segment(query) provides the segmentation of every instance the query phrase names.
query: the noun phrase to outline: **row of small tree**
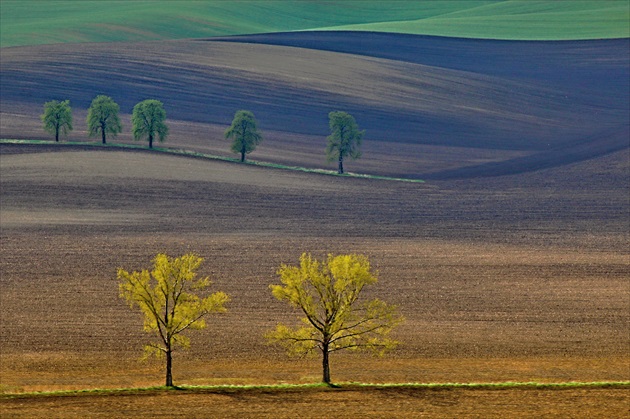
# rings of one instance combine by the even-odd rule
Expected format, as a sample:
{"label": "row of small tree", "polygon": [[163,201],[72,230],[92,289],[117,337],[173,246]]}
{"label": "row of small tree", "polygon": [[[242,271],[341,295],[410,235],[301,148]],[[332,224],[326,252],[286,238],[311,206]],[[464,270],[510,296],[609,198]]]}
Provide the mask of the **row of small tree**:
{"label": "row of small tree", "polygon": [[[320,262],[308,254],[301,254],[299,266],[281,265],[277,272],[280,277],[281,285],[270,285],[273,296],[279,300],[287,302],[302,313],[301,326],[294,328],[281,324],[265,335],[268,340],[281,345],[292,355],[306,355],[320,350],[322,357],[322,382],[331,385],[329,354],[345,349],[358,350],[368,350],[379,355],[396,346],[397,342],[388,337],[391,330],[404,319],[397,313],[397,308],[378,299],[360,302],[359,297],[364,287],[377,282],[377,275],[372,271],[368,258],[362,255],[332,255]],[[204,259],[190,253],[173,259],[164,254],[158,254],[153,261],[153,271],[146,270],[129,272],[123,269],[118,270],[120,296],[126,300],[131,307],[138,307],[144,315],[144,330],[157,336],[158,340],[145,346],[146,355],[154,354],[166,357],[166,386],[173,386],[172,371],[172,354],[177,347],[188,348],[191,340],[184,333],[190,330],[205,328],[205,316],[211,313],[224,312],[230,296],[222,292],[203,294],[211,284],[209,278],[197,278],[195,273]]]}
{"label": "row of small tree", "polygon": [[[135,140],[148,139],[150,149],[156,136],[161,141],[165,140],[168,134],[168,127],[165,122],[166,114],[161,101],[149,99],[138,103],[134,106],[132,116],[132,132]],[[104,145],[109,134],[114,137],[122,131],[122,125],[119,118],[120,106],[108,96],[98,95],[92,102],[88,112],[87,120],[88,136],[94,137],[100,134]],[[45,131],[55,135],[55,141],[58,142],[60,134],[67,135],[73,128],[72,111],[69,100],[59,101],[54,100],[44,103],[44,112],[41,116]]]}
{"label": "row of small tree", "polygon": [[[346,157],[356,159],[361,156],[360,147],[364,133],[359,129],[354,117],[343,111],[329,112],[329,122],[331,133],[327,138],[326,156],[328,162],[337,161],[339,174],[344,174],[343,162]],[[148,140],[151,149],[156,138],[161,142],[165,140],[169,131],[165,121],[167,116],[161,101],[149,99],[135,104],[132,114],[132,131],[134,140]],[[111,98],[100,94],[91,102],[87,118],[88,136],[95,137],[100,134],[103,144],[105,144],[109,134],[114,137],[123,130],[119,117],[120,106]],[[240,161],[244,162],[247,154],[251,153],[263,139],[258,129],[256,120],[252,111],[240,110],[235,113],[231,126],[225,131],[225,139],[232,139],[231,150],[240,154]],[[59,101],[53,100],[44,104],[44,112],[41,116],[46,131],[54,135],[57,143],[61,134],[65,135],[73,129],[72,112],[69,100]]]}

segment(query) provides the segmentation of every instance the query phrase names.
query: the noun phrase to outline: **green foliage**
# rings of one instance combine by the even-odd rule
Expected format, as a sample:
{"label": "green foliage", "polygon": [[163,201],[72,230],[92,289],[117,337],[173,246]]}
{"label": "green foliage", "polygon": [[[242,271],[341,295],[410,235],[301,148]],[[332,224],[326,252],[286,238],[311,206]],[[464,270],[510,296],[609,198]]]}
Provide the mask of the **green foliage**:
{"label": "green foliage", "polygon": [[106,136],[108,133],[113,135],[114,137],[122,131],[122,126],[118,115],[120,110],[119,105],[108,96],[98,95],[92,102],[87,115],[88,136],[92,137],[97,135],[100,131],[102,139],[102,143],[106,145]]}
{"label": "green foliage", "polygon": [[349,157],[353,159],[358,159],[361,155],[360,147],[365,131],[360,131],[354,117],[345,112],[337,111],[329,113],[329,123],[331,131],[331,135],[327,137],[327,142],[326,153],[328,162],[338,160],[338,174],[344,174],[343,163],[345,157]]}
{"label": "green foliage", "polygon": [[395,32],[443,36],[503,39],[537,39],[541,40],[623,38],[630,36],[629,15],[630,6],[627,0],[502,1],[498,0],[449,0],[397,1],[394,8],[389,2],[373,0],[341,0],[333,2],[313,1],[272,1],[246,0],[240,1],[210,0],[201,2],[163,1],[158,2],[105,0],[91,1],[61,0],[57,1],[41,0],[18,1],[3,0],[0,16],[0,42],[2,47],[65,42],[102,42],[192,38],[301,30],[361,30]]}
{"label": "green foliage", "polygon": [[214,312],[226,312],[224,305],[230,300],[226,293],[217,292],[202,298],[195,294],[206,290],[210,285],[210,278],[197,278],[196,272],[203,259],[193,254],[187,254],[177,258],[171,258],[164,254],[159,254],[153,259],[154,267],[151,273],[147,270],[129,272],[118,268],[118,275],[120,296],[126,300],[132,308],[137,306],[144,315],[144,330],[158,337],[158,341],[145,345],[145,355],[167,355],[167,386],[172,386],[171,363],[171,353],[177,347],[188,348],[191,340],[182,333],[188,330],[198,330],[206,327],[204,316]]}
{"label": "green foliage", "polygon": [[256,146],[262,141],[262,135],[258,132],[257,125],[254,115],[252,112],[245,110],[240,110],[236,112],[231,125],[225,132],[225,138],[233,140],[231,147],[232,152],[241,153],[241,162],[245,162],[245,156],[255,150]]}
{"label": "green foliage", "polygon": [[133,134],[134,140],[148,139],[149,143],[149,148],[153,148],[153,141],[156,135],[161,143],[165,140],[169,132],[168,127],[165,123],[166,115],[162,102],[155,100],[145,100],[134,105],[132,116]]}
{"label": "green foliage", "polygon": [[286,301],[304,314],[301,326],[293,328],[280,324],[266,336],[271,342],[279,344],[285,348],[290,355],[304,355],[319,351],[323,353],[323,382],[330,383],[328,353],[346,349],[355,350],[368,350],[377,355],[382,355],[399,343],[387,337],[392,329],[404,319],[397,313],[397,308],[380,300],[358,301],[363,287],[376,283],[378,278],[372,271],[369,261],[365,256],[352,254],[335,256],[331,255],[322,263],[305,253],[301,257],[299,266],[282,265],[278,271],[282,285],[271,285],[272,294],[279,300]]}
{"label": "green foliage", "polygon": [[55,140],[57,143],[61,132],[64,136],[73,129],[72,122],[72,112],[69,100],[66,100],[61,102],[55,100],[44,103],[44,112],[41,116],[41,119],[44,124],[44,129],[45,131],[55,135]]}

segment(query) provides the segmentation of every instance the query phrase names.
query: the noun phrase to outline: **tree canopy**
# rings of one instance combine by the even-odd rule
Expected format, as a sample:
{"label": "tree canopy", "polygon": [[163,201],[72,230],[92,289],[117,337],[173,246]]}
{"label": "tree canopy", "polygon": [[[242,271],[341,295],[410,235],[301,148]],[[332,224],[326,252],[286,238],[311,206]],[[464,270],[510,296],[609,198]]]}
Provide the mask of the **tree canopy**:
{"label": "tree canopy", "polygon": [[299,266],[281,265],[278,271],[282,284],[269,286],[277,300],[286,301],[304,315],[301,326],[294,328],[279,324],[274,331],[267,334],[268,339],[285,347],[290,355],[303,355],[319,350],[322,354],[323,383],[330,384],[329,353],[345,349],[360,350],[369,350],[379,356],[399,343],[387,337],[393,328],[404,319],[397,313],[397,308],[378,299],[359,301],[360,294],[364,287],[377,282],[376,274],[372,272],[368,258],[362,255],[351,254],[335,256],[331,255],[323,262],[319,262],[307,253],[301,255]]}
{"label": "tree canopy", "polygon": [[132,115],[133,135],[135,140],[147,139],[149,142],[149,148],[152,148],[154,137],[158,136],[159,141],[163,142],[166,138],[169,132],[168,127],[165,123],[166,114],[161,101],[150,99],[138,103],[134,106]]}
{"label": "tree canopy", "polygon": [[365,131],[360,131],[354,117],[345,112],[339,111],[329,112],[329,124],[331,131],[331,135],[327,137],[327,142],[326,153],[328,162],[338,161],[338,173],[343,175],[344,171],[343,164],[345,156],[354,159],[360,158],[361,154],[360,147]]}
{"label": "tree canopy", "polygon": [[44,103],[44,112],[41,116],[41,119],[44,124],[44,129],[45,131],[55,135],[55,140],[57,143],[61,132],[64,136],[73,129],[72,122],[72,112],[69,100],[60,101],[55,100]]}
{"label": "tree canopy", "polygon": [[206,327],[204,316],[214,312],[226,312],[224,305],[229,301],[228,295],[222,292],[217,292],[202,298],[195,293],[205,291],[211,284],[209,278],[196,278],[196,271],[204,259],[190,253],[177,258],[171,258],[164,254],[158,254],[153,261],[154,267],[152,271],[144,270],[130,273],[122,269],[118,269],[118,275],[120,296],[126,300],[132,308],[136,305],[144,315],[144,331],[158,336],[158,342],[152,342],[145,346],[145,354],[166,355],[166,386],[172,386],[172,353],[176,347],[188,348],[190,344],[189,338],[183,334],[186,330],[202,329]]}
{"label": "tree canopy", "polygon": [[108,133],[115,137],[119,133],[122,131],[122,126],[118,115],[120,110],[119,105],[109,97],[104,95],[100,95],[94,98],[88,111],[87,120],[88,132],[88,136],[93,137],[97,135],[100,131],[102,140],[102,144],[106,144],[106,137]]}
{"label": "tree canopy", "polygon": [[231,147],[232,151],[241,155],[241,162],[245,162],[245,156],[255,150],[256,146],[262,141],[262,135],[258,132],[256,120],[252,112],[245,110],[240,110],[235,113],[234,118],[230,127],[225,132],[225,138],[233,140]]}

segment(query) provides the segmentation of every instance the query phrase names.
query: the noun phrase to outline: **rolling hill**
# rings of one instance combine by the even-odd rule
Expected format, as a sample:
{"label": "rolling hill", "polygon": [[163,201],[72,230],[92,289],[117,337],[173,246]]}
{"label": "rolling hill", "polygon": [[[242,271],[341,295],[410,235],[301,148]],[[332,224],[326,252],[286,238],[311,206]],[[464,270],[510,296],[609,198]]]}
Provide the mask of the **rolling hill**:
{"label": "rolling hill", "polygon": [[[407,320],[392,336],[404,343],[386,359],[335,353],[334,380],[374,382],[628,381],[628,249],[630,170],[630,40],[622,19],[627,16],[627,2],[523,2],[519,1],[359,2],[2,2],[0,65],[0,138],[49,139],[39,119],[44,101],[70,98],[76,129],[67,137],[80,145],[0,143],[0,302],[3,332],[0,342],[0,389],[9,393],[57,389],[148,386],[161,382],[161,364],[138,364],[145,337],[141,321],[118,296],[115,268],[144,269],[158,251],[176,255],[192,251],[207,259],[200,274],[210,276],[215,287],[232,295],[229,311],[194,336],[191,351],[178,353],[174,364],[177,384],[247,384],[317,382],[318,360],[294,360],[265,345],[264,332],[293,315],[269,291],[281,263],[295,264],[301,253],[366,253],[379,272],[380,282],[368,292],[398,306]],[[87,146],[86,115],[90,102],[98,94],[107,94],[121,105],[123,133],[109,142],[132,143],[130,113],[137,101],[153,97],[165,103],[170,135],[164,147],[231,156],[224,133],[237,109],[253,110],[265,138],[250,159],[322,169],[329,111],[348,110],[366,132],[362,159],[346,163],[349,171],[428,180],[416,183],[328,176],[134,149]],[[429,390],[438,409],[449,403],[470,411],[471,401]],[[429,32],[439,25],[441,37],[404,33],[358,32],[350,29]],[[627,397],[608,391],[606,403],[627,410]],[[559,41],[464,39],[461,35],[483,37],[571,39]],[[380,400],[388,407],[402,400],[400,390],[389,390]],[[551,392],[575,413],[574,392]],[[492,389],[494,401],[512,411],[518,395],[508,401]],[[580,390],[580,399],[597,411],[592,391]],[[43,398],[27,404],[50,417]],[[25,417],[33,412],[19,401],[14,404]],[[408,393],[426,406],[426,393]]]}
{"label": "rolling hill", "polygon": [[624,2],[598,1],[499,1],[482,4],[464,3],[461,9],[418,18],[407,15],[405,19],[360,24],[342,25],[323,29],[370,31],[486,39],[541,40],[563,40],[617,38],[630,36],[628,22],[630,18],[630,5]]}
{"label": "rolling hill", "polygon": [[[45,100],[69,98],[80,120],[94,95],[107,94],[120,103],[126,121],[132,106],[148,96],[164,101],[174,131],[168,146],[225,154],[221,133],[237,109],[250,109],[256,114],[268,138],[256,154],[263,159],[283,164],[322,167],[321,145],[327,132],[326,114],[338,108],[352,113],[368,134],[361,168],[368,173],[418,178],[441,179],[508,174],[554,166],[609,153],[627,147],[630,79],[627,1],[574,1],[552,2],[524,1],[334,2],[166,2],[28,2],[2,2],[1,135],[5,138],[44,138],[36,118]],[[469,39],[464,37],[515,39],[572,39],[553,42]],[[80,123],[70,139],[83,139],[86,135]],[[202,39],[173,41],[168,39],[193,37]],[[41,43],[54,45],[8,47]],[[128,129],[119,139],[129,141]],[[410,35],[426,33],[448,37]]]}
{"label": "rolling hill", "polygon": [[[629,40],[539,42],[472,40],[354,32],[311,32],[224,38],[134,43],[62,44],[0,49],[1,135],[5,138],[47,138],[38,119],[43,103],[51,99],[70,99],[80,122],[94,96],[106,93],[119,103],[127,122],[119,141],[130,141],[129,114],[136,102],[151,97],[163,101],[172,128],[168,146],[222,154],[228,153],[222,134],[237,109],[253,110],[267,138],[252,157],[285,164],[322,168],[328,112],[342,109],[354,115],[361,128],[366,129],[365,156],[357,165],[363,172],[400,177],[441,178],[504,174],[567,163],[626,148],[629,122]],[[86,132],[81,122],[69,139],[86,140]],[[470,172],[458,172],[462,167],[477,167]]]}
{"label": "rolling hill", "polygon": [[163,1],[157,2],[100,0],[102,1],[32,0],[27,1],[3,0],[0,5],[0,43],[1,47],[68,42],[102,42],[194,38],[230,35],[323,29],[377,31],[456,37],[541,40],[621,38],[630,36],[630,7],[625,0],[599,1],[391,1],[386,2],[369,0],[351,1],[233,1],[213,0],[200,2],[186,1]]}

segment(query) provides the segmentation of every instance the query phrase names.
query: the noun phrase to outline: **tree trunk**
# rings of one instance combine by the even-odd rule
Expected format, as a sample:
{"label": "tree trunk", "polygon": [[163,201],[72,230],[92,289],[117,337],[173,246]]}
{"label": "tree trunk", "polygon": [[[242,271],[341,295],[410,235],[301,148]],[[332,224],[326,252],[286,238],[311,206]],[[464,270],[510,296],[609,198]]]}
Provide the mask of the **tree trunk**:
{"label": "tree trunk", "polygon": [[153,136],[152,134],[149,134],[149,148],[152,148]]}
{"label": "tree trunk", "polygon": [[59,142],[59,128],[57,127],[55,131],[55,141],[58,142]]}
{"label": "tree trunk", "polygon": [[241,123],[241,132],[242,136],[241,141],[241,160],[239,161],[243,162],[245,161],[246,147],[246,130],[247,132],[246,124],[244,120],[242,120]]}
{"label": "tree trunk", "polygon": [[329,351],[328,344],[324,344],[322,349],[323,353],[323,359],[322,363],[323,371],[323,382],[329,385],[331,384],[330,374],[329,359]]}
{"label": "tree trunk", "polygon": [[167,387],[171,387],[173,386],[172,375],[172,352],[170,348],[166,350],[166,385]]}
{"label": "tree trunk", "polygon": [[105,131],[102,126],[102,144],[106,144],[106,136]]}
{"label": "tree trunk", "polygon": [[338,166],[338,174],[342,174],[344,173],[343,164],[343,157],[340,152]]}

